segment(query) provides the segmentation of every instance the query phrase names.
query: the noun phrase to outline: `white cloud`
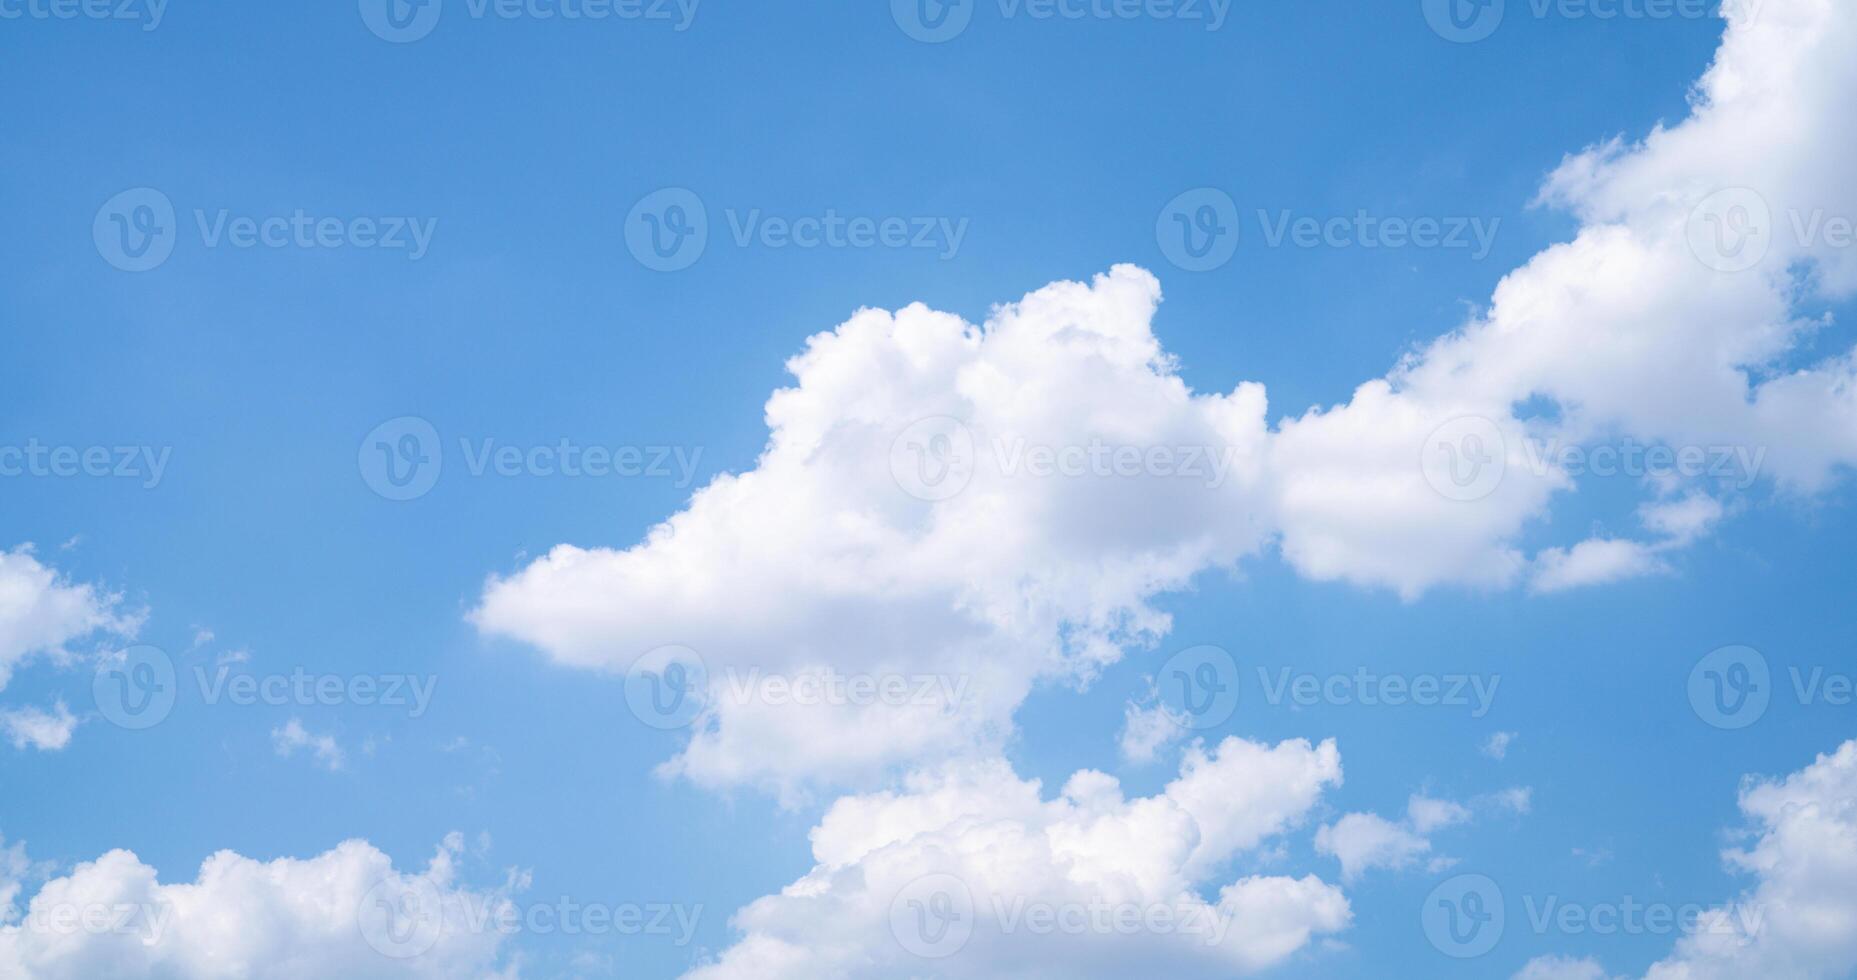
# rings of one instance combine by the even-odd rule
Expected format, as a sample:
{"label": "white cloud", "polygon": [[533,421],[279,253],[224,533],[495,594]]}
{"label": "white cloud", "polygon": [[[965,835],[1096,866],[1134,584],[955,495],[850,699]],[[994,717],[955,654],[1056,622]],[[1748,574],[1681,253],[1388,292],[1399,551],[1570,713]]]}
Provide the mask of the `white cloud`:
{"label": "white cloud", "polygon": [[[1222,869],[1300,822],[1341,772],[1335,745],[1290,741],[1272,747],[1229,738],[1212,751],[1190,745],[1180,776],[1154,797],[1127,799],[1113,776],[1086,770],[1071,776],[1058,799],[1042,800],[1039,782],[1019,779],[1002,759],[960,762],[911,777],[905,790],[841,798],[811,833],[815,866],[805,877],[739,911],[733,922],[743,937],[716,960],[687,974],[693,980],[908,976],[1025,977],[1223,976],[1263,969],[1305,948],[1313,937],[1343,929],[1351,916],[1342,892],[1318,879],[1251,875],[1229,882],[1210,901],[1200,895]],[[930,888],[955,900],[968,936],[930,949],[946,958],[920,958],[926,938],[911,899],[928,901]],[[1080,915],[1092,906],[1142,915],[1141,925],[1130,930]],[[1037,927],[1038,909],[1049,909],[1072,926]],[[1170,924],[1152,928],[1153,916],[1165,916]]]}
{"label": "white cloud", "polygon": [[1415,831],[1421,834],[1428,834],[1438,829],[1468,822],[1472,815],[1468,808],[1456,802],[1415,795],[1408,802],[1408,820]]}
{"label": "white cloud", "polygon": [[99,632],[130,638],[140,629],[142,615],[122,610],[122,597],[89,584],[73,584],[37,559],[30,544],[9,550],[0,550],[0,690],[5,688],[13,669],[36,655],[60,659],[68,655],[67,645]]}
{"label": "white cloud", "polygon": [[[994,753],[1011,734],[1013,713],[1036,681],[1084,682],[1128,648],[1154,644],[1171,626],[1151,600],[1271,546],[1303,576],[1389,589],[1411,600],[1436,587],[1563,589],[1670,571],[1669,553],[1703,535],[1759,479],[1787,494],[1817,492],[1857,461],[1857,359],[1846,353],[1795,366],[1823,319],[1814,308],[1857,292],[1857,252],[1792,235],[1791,214],[1857,215],[1857,189],[1840,166],[1857,148],[1844,116],[1857,85],[1857,13],[1832,0],[1770,0],[1757,21],[1734,10],[1716,61],[1697,87],[1692,115],[1631,145],[1618,140],[1569,157],[1544,184],[1541,201],[1572,211],[1582,223],[1572,240],[1545,249],[1499,282],[1486,308],[1355,389],[1349,401],[1267,424],[1264,386],[1248,381],[1206,394],[1187,389],[1152,330],[1161,289],[1151,274],[1124,264],[1088,283],[1054,282],[974,325],[917,304],[894,313],[864,309],[788,362],[795,383],[767,401],[768,443],[751,471],[719,477],[631,548],[560,546],[509,575],[491,578],[470,618],[485,633],[519,639],[566,663],[617,672],[666,643],[694,648],[715,677],[748,668],[781,675],[930,672],[967,682],[965,699],[904,710],[714,699],[669,771],[709,786],[761,784],[792,798],[810,783],[859,783],[923,761]],[[1524,547],[1524,531],[1545,526],[1554,499],[1593,479],[1539,446],[1619,448],[1622,443],[1673,450],[1665,469],[1620,475],[1643,492],[1644,541],[1612,534]],[[1080,475],[1036,477],[1026,469],[1039,447],[1210,448],[1217,479],[1106,473],[1079,455]],[[1704,237],[1719,189],[1753,187],[1773,219],[1764,263],[1727,273]],[[1420,460],[1449,448],[1501,478],[1468,500],[1429,480]],[[953,459],[962,493],[904,493]],[[1670,472],[1689,450],[1754,472]],[[960,419],[962,430],[912,430],[931,416]],[[1481,418],[1474,444],[1444,425]]]}
{"label": "white cloud", "polygon": [[41,751],[58,751],[67,746],[79,721],[68,709],[63,701],[57,701],[50,712],[34,707],[0,710],[0,729],[17,750],[30,746]]}
{"label": "white cloud", "polygon": [[[315,980],[335,976],[358,978],[485,978],[510,975],[499,966],[502,931],[479,926],[505,900],[499,892],[473,891],[454,882],[461,839],[453,834],[421,873],[395,871],[390,858],[364,841],[348,841],[317,857],[259,862],[225,850],[206,859],[195,881],[161,885],[154,870],[128,851],[114,850],[42,885],[17,923],[0,925],[0,976],[25,980],[89,980],[103,976],[125,980],[207,980],[259,976],[281,980]],[[411,895],[432,903],[434,912],[396,937],[384,930],[383,909],[377,903]],[[420,948],[418,956],[389,956],[375,942],[396,954]]]}
{"label": "white cloud", "polygon": [[288,758],[299,751],[308,751],[319,765],[330,771],[337,771],[343,768],[346,755],[332,735],[314,735],[305,729],[299,719],[292,718],[283,726],[273,729],[271,735],[274,748],[279,756]]}
{"label": "white cloud", "polygon": [[1348,813],[1332,824],[1320,828],[1315,838],[1315,847],[1318,852],[1334,856],[1341,863],[1343,879],[1353,882],[1367,871],[1375,868],[1400,869],[1409,867],[1419,858],[1431,852],[1430,842],[1409,828],[1371,813]]}
{"label": "white cloud", "polygon": [[[1341,863],[1343,878],[1351,883],[1372,869],[1405,870],[1432,853],[1430,834],[1472,821],[1478,810],[1504,810],[1523,815],[1530,809],[1531,791],[1526,788],[1514,788],[1477,797],[1470,806],[1458,802],[1415,794],[1409,798],[1405,817],[1397,823],[1373,813],[1348,813],[1318,830],[1314,841],[1316,852],[1335,857]],[[1452,858],[1434,857],[1425,866],[1434,871],[1455,863]]]}
{"label": "white cloud", "polygon": [[1630,540],[1593,538],[1578,543],[1572,549],[1546,548],[1536,558],[1534,576],[1529,587],[1537,593],[1551,593],[1584,586],[1604,584],[1670,570],[1649,545]]}
{"label": "white cloud", "polygon": [[1516,732],[1500,731],[1491,735],[1483,744],[1481,751],[1484,755],[1497,760],[1505,759],[1509,747],[1517,736]]}
{"label": "white cloud", "polygon": [[[1714,908],[1704,919],[1709,926],[1679,940],[1672,955],[1651,967],[1647,980],[1737,980],[1749,977],[1785,977],[1794,980],[1829,980],[1849,976],[1857,967],[1857,741],[1849,741],[1804,769],[1778,781],[1750,781],[1741,789],[1739,803],[1754,839],[1750,847],[1725,851],[1724,858],[1731,869],[1753,875],[1757,883],[1730,905]],[[1737,908],[1758,913],[1752,916],[1737,915]]]}
{"label": "white cloud", "polygon": [[1164,702],[1145,707],[1130,702],[1125,708],[1124,727],[1119,740],[1119,749],[1123,758],[1133,763],[1144,764],[1154,761],[1160,749],[1184,736],[1187,731],[1186,720]]}

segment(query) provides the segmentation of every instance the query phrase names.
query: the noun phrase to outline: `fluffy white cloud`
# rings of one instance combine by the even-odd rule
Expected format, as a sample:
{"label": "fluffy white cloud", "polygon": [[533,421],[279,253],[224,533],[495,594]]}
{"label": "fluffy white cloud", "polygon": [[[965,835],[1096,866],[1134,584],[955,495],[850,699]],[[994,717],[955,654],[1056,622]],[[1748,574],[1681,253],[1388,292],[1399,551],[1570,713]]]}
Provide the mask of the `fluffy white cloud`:
{"label": "fluffy white cloud", "polygon": [[1336,746],[1289,740],[1272,747],[1229,738],[1212,751],[1190,745],[1179,776],[1154,797],[1127,799],[1115,778],[1093,770],[1075,773],[1056,799],[1044,800],[1037,781],[1021,780],[1003,760],[957,762],[911,777],[905,790],[841,798],[811,832],[815,867],[803,878],[742,910],[733,921],[742,938],[716,960],[687,974],[693,980],[914,976],[1027,977],[1221,976],[1254,971],[1280,961],[1351,921],[1348,902],[1338,889],[1315,878],[1251,875],[1226,883],[1211,900],[1200,894],[1231,866],[1303,819],[1325,787],[1340,782]]}
{"label": "fluffy white cloud", "polygon": [[79,721],[60,700],[55,703],[50,711],[33,707],[5,710],[0,710],[0,730],[15,748],[23,749],[29,746],[42,751],[58,751],[67,746]]}
{"label": "fluffy white cloud", "polygon": [[99,632],[131,637],[141,626],[141,615],[122,610],[122,597],[89,584],[73,584],[37,559],[30,544],[0,551],[0,690],[6,686],[14,668],[33,656],[66,657],[68,644]]}
{"label": "fluffy white cloud", "polygon": [[[1129,645],[1153,643],[1170,624],[1147,600],[1260,547],[1266,534],[1256,482],[1265,433],[1263,389],[1242,384],[1226,395],[1196,395],[1180,381],[1150,328],[1160,285],[1142,269],[1122,265],[1089,283],[1056,283],[996,311],[982,328],[917,304],[896,313],[865,309],[835,331],[815,336],[789,365],[797,383],[768,400],[769,443],[753,471],[720,477],[642,543],[624,550],[560,547],[511,576],[491,580],[472,619],[484,631],[529,641],[568,663],[623,671],[645,652],[669,643],[693,648],[706,662],[716,697],[674,768],[705,785],[762,780],[786,789],[812,775],[856,779],[896,763],[991,751],[1009,734],[1012,713],[1038,677],[1087,678]],[[929,672],[961,682],[958,701],[904,705],[774,703],[744,677],[817,675],[827,670],[881,677]]]}
{"label": "fluffy white cloud", "polygon": [[[1739,801],[1754,841],[1748,848],[1728,850],[1723,856],[1731,868],[1755,876],[1756,883],[1733,903],[1711,911],[1705,918],[1707,926],[1679,941],[1672,955],[1650,968],[1647,980],[1737,980],[1749,977],[1785,977],[1794,980],[1827,980],[1849,976],[1857,967],[1857,741],[1850,741],[1798,772],[1778,781],[1752,781],[1741,789]],[[1735,909],[1753,909],[1758,916],[1737,916]]]}
{"label": "fluffy white cloud", "polygon": [[[1760,479],[1788,494],[1817,491],[1857,461],[1857,360],[1849,351],[1811,362],[1802,350],[1825,321],[1813,308],[1857,292],[1857,248],[1832,248],[1822,218],[1857,215],[1857,188],[1840,165],[1857,147],[1844,118],[1857,87],[1857,12],[1833,0],[1769,0],[1756,17],[1734,6],[1717,59],[1696,87],[1691,116],[1632,145],[1617,140],[1569,157],[1546,182],[1540,200],[1574,212],[1582,227],[1501,280],[1485,309],[1356,389],[1349,401],[1268,424],[1264,387],[1249,381],[1206,394],[1187,389],[1152,330],[1160,286],[1146,271],[1120,265],[1089,283],[1057,282],[997,310],[980,326],[922,307],[861,311],[788,362],[796,382],[767,401],[768,443],[751,471],[720,477],[631,548],[565,546],[487,585],[471,619],[483,632],[522,640],[567,663],[618,672],[667,643],[693,648],[709,667],[709,704],[671,770],[711,787],[756,782],[789,793],[812,781],[853,782],[911,763],[994,752],[1010,734],[1014,710],[1039,679],[1081,683],[1127,648],[1154,643],[1170,626],[1151,599],[1272,545],[1303,575],[1420,595],[1441,585],[1557,591],[1670,570],[1667,555],[1702,535]],[[758,669],[763,681],[842,671],[960,678],[962,698],[907,706],[778,703],[755,681],[722,698],[723,677]],[[1643,487],[1642,538],[1610,533],[1528,549],[1523,532],[1543,525],[1554,499],[1610,472]],[[1127,743],[1136,756],[1160,743],[1144,716]]]}
{"label": "fluffy white cloud", "polygon": [[[42,885],[17,921],[0,925],[0,976],[25,980],[90,980],[101,977],[157,980],[229,980],[257,976],[287,980],[327,978],[448,978],[512,976],[500,963],[502,932],[481,925],[504,898],[456,885],[455,861],[462,841],[453,834],[421,873],[396,872],[389,857],[363,841],[348,841],[317,857],[260,862],[226,851],[209,857],[192,883],[160,884],[155,870],[126,850],[112,851]],[[424,918],[400,923],[401,932],[388,931],[386,917],[392,908],[414,909]],[[0,852],[0,898],[7,898],[5,852]],[[408,895],[427,905],[403,905]]]}
{"label": "fluffy white cloud", "polygon": [[1506,758],[1507,751],[1517,736],[1516,732],[1498,731],[1489,736],[1482,745],[1481,751],[1484,755],[1500,761]]}

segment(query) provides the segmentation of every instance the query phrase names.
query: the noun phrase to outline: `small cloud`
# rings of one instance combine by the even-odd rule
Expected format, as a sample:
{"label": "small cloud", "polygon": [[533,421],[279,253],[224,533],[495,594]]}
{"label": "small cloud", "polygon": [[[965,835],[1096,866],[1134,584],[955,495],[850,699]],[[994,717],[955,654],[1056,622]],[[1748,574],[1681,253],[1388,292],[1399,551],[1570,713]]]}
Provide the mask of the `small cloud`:
{"label": "small cloud", "polygon": [[241,648],[222,653],[217,659],[216,663],[220,666],[249,662],[251,658],[249,650]]}
{"label": "small cloud", "polygon": [[212,642],[215,638],[215,632],[209,628],[195,625],[192,640],[192,649],[198,649]]}
{"label": "small cloud", "polygon": [[31,707],[0,711],[0,729],[16,749],[34,748],[43,751],[56,751],[64,749],[70,742],[73,732],[79,721],[68,709],[64,702],[58,701],[50,712]]}
{"label": "small cloud", "polygon": [[1130,763],[1145,764],[1154,761],[1159,750],[1181,737],[1187,730],[1184,719],[1163,703],[1144,708],[1130,701],[1125,710],[1125,721],[1119,744],[1121,755]]}
{"label": "small cloud", "polygon": [[319,765],[332,772],[342,770],[345,760],[345,754],[332,736],[310,734],[298,719],[292,718],[286,725],[273,730],[271,734],[274,747],[279,756],[287,758],[302,750],[309,751]]}
{"label": "small cloud", "polygon": [[1484,743],[1481,749],[1482,754],[1496,760],[1502,760],[1506,758],[1506,754],[1510,745],[1518,735],[1514,732],[1500,731],[1491,735]]}

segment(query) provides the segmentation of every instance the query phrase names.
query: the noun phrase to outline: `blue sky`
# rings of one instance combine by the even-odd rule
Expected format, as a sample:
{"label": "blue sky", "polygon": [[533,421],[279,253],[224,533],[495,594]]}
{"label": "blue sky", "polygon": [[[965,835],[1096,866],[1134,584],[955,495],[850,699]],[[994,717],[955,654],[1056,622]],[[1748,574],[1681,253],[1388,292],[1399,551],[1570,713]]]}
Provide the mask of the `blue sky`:
{"label": "blue sky", "polygon": [[[78,723],[63,746],[0,743],[0,850],[25,842],[20,908],[44,884],[117,847],[182,883],[212,854],[308,859],[357,838],[415,870],[455,830],[459,886],[534,901],[699,907],[691,937],[527,931],[505,939],[490,962],[529,976],[674,976],[720,958],[744,936],[729,916],[815,867],[809,834],[836,798],[897,789],[924,761],[902,750],[872,771],[732,780],[653,771],[685,750],[686,732],[654,730],[627,710],[625,671],[642,648],[673,642],[679,615],[721,636],[784,636],[809,597],[716,567],[728,600],[699,612],[669,602],[651,643],[576,632],[608,615],[655,623],[653,604],[586,581],[558,605],[542,582],[497,607],[492,584],[518,582],[556,545],[627,550],[718,475],[754,472],[768,438],[768,395],[793,382],[785,361],[859,310],[924,304],[980,325],[995,305],[1133,263],[1165,294],[1150,327],[1180,380],[1201,396],[1266,385],[1268,427],[1355,398],[1355,388],[1468,322],[1493,323],[1491,291],[1535,255],[1629,212],[1659,161],[1556,205],[1537,196],[1570,153],[1682,123],[1725,30],[1720,18],[1568,15],[1515,2],[1490,38],[1456,44],[1430,29],[1420,3],[1232,5],[1223,24],[1151,16],[1050,18],[987,2],[951,41],[915,41],[886,4],[707,4],[663,19],[474,16],[467,0],[447,0],[431,33],[404,44],[381,39],[354,5],[130,5],[130,20],[40,16],[47,6],[0,3],[3,88],[0,446],[131,447],[168,455],[128,476],[0,475],[0,546],[132,620],[21,650],[0,709],[68,707]],[[1585,540],[1648,542],[1575,588],[1487,575],[1453,543],[1422,582],[1309,557],[1327,535],[1259,503],[1269,527],[1115,607],[1172,616],[1082,673],[1031,671],[982,748],[1052,796],[1079,769],[1114,774],[1130,798],[1165,792],[1189,740],[1336,740],[1344,774],[1283,829],[1196,883],[1206,896],[1243,874],[1315,876],[1345,892],[1353,918],[1265,966],[1283,977],[1510,976],[1537,956],[1587,957],[1631,976],[1670,956],[1678,937],[1527,929],[1522,900],[1716,906],[1752,886],[1719,856],[1751,818],[1736,803],[1744,774],[1783,778],[1852,736],[1852,705],[1794,696],[1787,668],[1847,676],[1853,669],[1851,416],[1813,411],[1775,429],[1720,423],[1678,363],[1654,390],[1599,345],[1562,390],[1623,389],[1637,400],[1604,412],[1560,398],[1570,441],[1773,449],[1779,475],[1705,497],[1723,507],[1706,531],[1646,535],[1636,509],[1685,498],[1634,476],[1587,475],[1497,521],[1491,539],[1539,564]],[[1121,749],[1125,721],[1173,654],[1203,643],[1229,652],[1244,693],[1232,717],[1173,739],[1148,761]],[[1488,705],[1267,704],[1258,670],[1449,677],[1496,684]],[[434,685],[426,709],[362,703],[209,704],[194,677],[228,674],[414,678]],[[1428,834],[1430,851],[1347,876],[1316,833],[1355,813],[1400,821],[1412,796],[1457,802],[1469,815]],[[1460,872],[1489,875],[1509,898],[1509,925],[1494,951],[1465,961],[1444,954],[1420,925],[1432,889]],[[1272,243],[1269,221],[1362,214],[1493,229],[1486,248]],[[1703,655],[1731,644],[1757,648],[1771,667],[1772,704],[1754,725],[1727,731],[1700,718],[1687,685]],[[111,724],[92,677],[131,644],[158,647],[181,683],[173,713],[145,732]],[[1737,362],[1759,383],[1849,350],[1849,288],[1828,271],[1791,309],[1827,322]],[[685,188],[707,211],[708,244],[688,267],[656,272],[627,243],[635,205],[666,188]],[[1205,187],[1228,194],[1239,231],[1231,259],[1204,272],[1171,263],[1164,233],[1169,203]],[[736,233],[742,223],[828,214],[924,229],[930,247],[796,247]],[[431,491],[402,502],[378,494],[376,428],[408,416],[428,422],[445,459]],[[138,187],[174,209],[172,254],[149,271],[123,271],[107,202]],[[1090,500],[1051,554],[1162,533],[1126,514],[1165,508],[1124,480],[1125,495]],[[796,648],[913,629],[900,601],[837,598]],[[538,471],[527,450],[562,445],[640,448],[643,474],[576,477]],[[342,244],[237,245],[234,221],[332,218]],[[1015,383],[1115,417],[1123,389],[1071,387],[1029,368]],[[1852,212],[1800,166],[1757,186],[1767,197]],[[1813,0],[1766,0],[1771,24],[1851,34]],[[510,475],[472,474],[470,454],[490,445],[525,453]],[[1845,269],[1851,255],[1801,248],[1794,266]],[[1674,351],[1735,344],[1702,326]],[[1341,484],[1377,509],[1372,474]],[[1834,446],[1794,464],[1785,440]],[[906,967],[959,976],[960,956]],[[668,558],[651,580],[706,571]],[[1833,160],[1837,125],[1807,124]],[[756,658],[703,648],[711,668]],[[1478,520],[1447,512],[1439,541]]]}

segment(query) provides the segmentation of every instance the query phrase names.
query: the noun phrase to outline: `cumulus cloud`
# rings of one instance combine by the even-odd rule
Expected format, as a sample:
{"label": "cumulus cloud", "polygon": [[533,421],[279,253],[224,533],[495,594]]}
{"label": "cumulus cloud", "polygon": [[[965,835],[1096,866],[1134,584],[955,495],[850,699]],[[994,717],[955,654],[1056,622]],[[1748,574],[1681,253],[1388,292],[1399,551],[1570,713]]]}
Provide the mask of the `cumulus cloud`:
{"label": "cumulus cloud", "polygon": [[1481,748],[1482,754],[1499,761],[1505,759],[1509,747],[1517,736],[1517,732],[1499,731],[1492,734],[1486,739]]}
{"label": "cumulus cloud", "polygon": [[[760,694],[711,701],[670,770],[712,787],[755,782],[789,793],[809,781],[854,782],[912,762],[997,751],[1031,685],[1042,680],[1081,684],[1128,648],[1154,643],[1171,625],[1150,600],[1273,546],[1301,574],[1419,596],[1441,586],[1557,591],[1670,571],[1669,553],[1701,537],[1758,478],[1788,494],[1818,491],[1857,459],[1857,372],[1848,352],[1796,366],[1823,319],[1806,308],[1857,291],[1857,256],[1786,232],[1795,213],[1857,214],[1857,189],[1833,162],[1851,157],[1845,94],[1857,89],[1857,64],[1847,57],[1857,16],[1829,0],[1773,0],[1756,21],[1733,9],[1717,60],[1697,86],[1691,116],[1632,145],[1618,139],[1569,157],[1546,182],[1540,200],[1575,213],[1582,227],[1504,278],[1484,309],[1357,388],[1345,404],[1310,409],[1269,425],[1263,385],[1244,381],[1213,393],[1189,390],[1152,330],[1160,286],[1146,271],[1121,265],[1089,282],[1055,282],[973,324],[923,306],[859,312],[788,363],[795,383],[767,401],[768,443],[752,470],[721,476],[631,548],[563,546],[488,585],[470,618],[484,633],[522,640],[567,663],[618,672],[667,643],[694,649],[715,677],[750,668],[789,678],[837,669],[882,674],[927,671],[969,682],[960,701],[909,707],[775,704]],[[1642,489],[1644,534],[1523,545],[1555,500],[1598,474],[1601,459]],[[1722,220],[1754,221],[1761,261],[1729,272]],[[1131,759],[1159,748],[1155,718],[1130,716]],[[1584,469],[1545,447],[1594,448]]]}
{"label": "cumulus cloud", "polygon": [[67,746],[79,721],[61,700],[48,711],[34,707],[0,710],[0,730],[17,750],[29,747],[43,751],[58,751]]}
{"label": "cumulus cloud", "polygon": [[[1785,779],[1749,781],[1740,791],[1739,806],[1747,820],[1752,845],[1723,853],[1729,868],[1753,876],[1756,882],[1734,902],[1705,913],[1703,927],[1680,940],[1672,954],[1649,969],[1647,980],[1731,980],[1755,976],[1823,980],[1849,976],[1857,967],[1857,741],[1850,741]],[[1757,916],[1738,915],[1737,909],[1755,909]]]}
{"label": "cumulus cloud", "polygon": [[[484,978],[514,975],[501,960],[502,931],[480,926],[505,899],[498,892],[473,890],[456,883],[456,860],[463,841],[453,834],[421,872],[397,872],[388,856],[362,840],[348,841],[317,857],[260,862],[225,850],[208,858],[192,882],[160,884],[155,870],[124,849],[112,851],[42,885],[17,922],[0,925],[0,975],[28,980],[88,980],[99,977],[157,980],[219,980],[255,976],[292,980],[337,976],[359,978]],[[418,921],[388,923],[395,910]]]}
{"label": "cumulus cloud", "polygon": [[67,645],[97,633],[131,637],[140,629],[142,614],[124,610],[122,596],[89,584],[75,584],[38,560],[31,545],[22,545],[10,550],[0,550],[0,690],[5,688],[15,667],[38,655],[62,660],[70,654]]}
{"label": "cumulus cloud", "polygon": [[[1792,980],[1836,980],[1857,972],[1857,740],[1852,740],[1781,780],[1749,779],[1738,794],[1749,846],[1726,850],[1722,857],[1731,870],[1753,876],[1753,884],[1732,901],[1705,911],[1668,956],[1650,967],[1645,980],[1743,980],[1750,977],[1783,977]],[[1545,957],[1530,961],[1514,980],[1603,980],[1607,973],[1594,960]]]}
{"label": "cumulus cloud", "polygon": [[799,881],[742,909],[733,921],[742,938],[715,960],[686,974],[693,980],[911,976],[1020,977],[1226,976],[1270,967],[1350,922],[1350,908],[1340,890],[1314,877],[1244,875],[1203,896],[1229,865],[1246,863],[1262,845],[1299,823],[1341,773],[1335,744],[1288,741],[1271,746],[1229,738],[1215,748],[1189,745],[1179,776],[1155,796],[1130,799],[1108,774],[1085,770],[1071,776],[1056,799],[1045,800],[1038,781],[1018,778],[1003,760],[962,761],[911,777],[903,791],[840,798],[811,832],[815,867]]}

